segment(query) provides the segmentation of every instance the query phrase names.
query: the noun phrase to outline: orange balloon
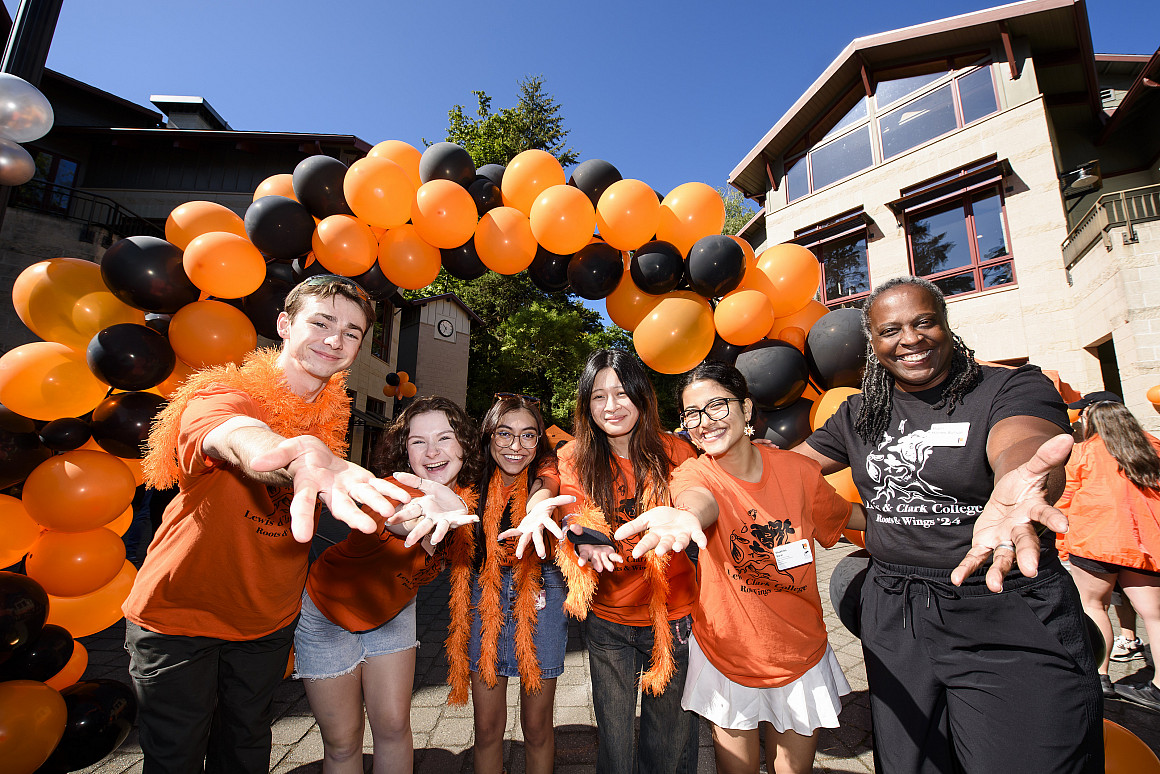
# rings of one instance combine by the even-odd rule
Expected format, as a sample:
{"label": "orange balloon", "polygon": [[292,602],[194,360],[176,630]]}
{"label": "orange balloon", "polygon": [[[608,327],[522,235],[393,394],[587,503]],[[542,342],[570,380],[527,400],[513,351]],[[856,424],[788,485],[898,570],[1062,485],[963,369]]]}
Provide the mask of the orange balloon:
{"label": "orange balloon", "polygon": [[849,542],[861,548],[865,548],[865,539],[864,532],[860,530],[848,529],[844,529],[842,533],[844,537],[846,537]]}
{"label": "orange balloon", "polygon": [[144,313],[125,304],[115,297],[104,284],[98,264],[88,261],[63,257],[37,262],[23,270],[12,285],[12,302],[18,317],[31,331],[44,340],[57,342],[82,351],[86,350],[92,337],[105,328],[118,323],[144,324]]}
{"label": "orange balloon", "polygon": [[419,169],[422,153],[414,147],[405,142],[397,140],[388,140],[376,144],[367,154],[367,158],[379,158],[391,160],[403,168],[411,182],[413,189],[418,189],[421,184]]}
{"label": "orange balloon", "polygon": [[776,317],[773,327],[766,338],[777,339],[781,338],[782,332],[790,328],[797,328],[807,334],[814,324],[830,311],[826,306],[817,301],[811,299],[803,308],[783,317]]}
{"label": "orange balloon", "polygon": [[566,184],[566,176],[558,160],[548,152],[536,148],[518,153],[507,165],[502,180],[501,190],[505,206],[514,208],[527,215],[536,199],[541,193],[550,187]]}
{"label": "orange balloon", "polygon": [[790,344],[804,353],[806,340],[806,334],[801,328],[794,326],[789,326],[780,330],[777,338]]}
{"label": "orange balloon", "polygon": [[362,274],[371,268],[375,261],[378,242],[367,224],[349,215],[332,215],[323,219],[318,225],[312,238],[313,252],[320,263],[331,273],[351,277]]}
{"label": "orange balloon", "polygon": [[355,162],[348,168],[343,185],[344,196],[350,208],[358,218],[374,228],[388,229],[402,225],[411,217],[411,208],[416,189],[404,168],[388,158],[368,157]]}
{"label": "orange balloon", "polygon": [[1155,406],[1160,405],[1160,384],[1152,387],[1147,391],[1146,396],[1147,400]]}
{"label": "orange balloon", "polygon": [[595,210],[588,196],[574,186],[558,185],[544,190],[533,202],[529,216],[529,222],[533,235],[538,243],[548,251],[560,255],[571,255],[587,245],[591,239],[596,221]]}
{"label": "orange balloon", "polygon": [[383,388],[383,392],[384,396],[394,398],[397,391],[397,387],[392,385],[386,384]]}
{"label": "orange balloon", "polygon": [[78,597],[60,597],[49,595],[49,612],[46,622],[58,625],[66,629],[75,638],[87,636],[104,630],[116,623],[123,617],[121,609],[131,590],[137,571],[131,562],[125,561],[119,572],[112,581],[92,593]]}
{"label": "orange balloon", "polygon": [[171,398],[172,396],[181,385],[194,371],[189,365],[180,359],[177,359],[174,370],[166,380],[147,391],[155,393],[167,399]]}
{"label": "orange balloon", "polygon": [[0,759],[4,771],[13,774],[31,774],[45,762],[56,747],[64,734],[67,718],[66,702],[58,691],[42,682],[27,680],[11,680],[0,683]]}
{"label": "orange balloon", "polygon": [[40,536],[42,527],[30,517],[20,499],[6,495],[0,495],[0,568],[8,567],[19,562],[31,546]]}
{"label": "orange balloon", "polygon": [[410,381],[410,377],[408,373],[404,371],[398,371],[397,374],[401,385],[407,383]]}
{"label": "orange balloon", "polygon": [[747,270],[751,267],[756,266],[756,255],[754,249],[750,243],[741,237],[736,235],[729,235],[731,239],[738,243],[742,247],[745,257]]}
{"label": "orange balloon", "polygon": [[91,593],[109,583],[118,573],[126,558],[125,546],[120,537],[104,527],[82,532],[60,532],[47,529],[30,549],[26,561],[26,574],[35,580],[51,595],[62,597],[76,597]]}
{"label": "orange balloon", "polygon": [[735,345],[746,346],[761,340],[773,325],[774,317],[769,299],[760,291],[749,289],[739,289],[726,294],[720,301],[714,311],[714,320],[717,332],[725,341]]}
{"label": "orange balloon", "polygon": [[246,237],[243,219],[224,205],[207,201],[192,201],[180,205],[171,212],[166,222],[165,239],[183,250],[198,236],[212,232],[228,232],[242,237]]}
{"label": "orange balloon", "polygon": [[274,174],[266,179],[254,190],[253,201],[266,196],[273,195],[282,196],[297,201],[293,188],[293,177],[290,173]]}
{"label": "orange balloon", "polygon": [[412,398],[416,396],[417,392],[417,388],[415,384],[410,381],[399,386],[398,391],[399,395],[404,398]]}
{"label": "orange balloon", "polygon": [[132,523],[134,515],[132,504],[122,514],[105,525],[104,528],[110,530],[115,534],[123,537]]}
{"label": "orange balloon", "polygon": [[[528,268],[536,254],[538,245],[532,232],[528,218],[520,210],[505,206],[490,210],[480,218],[475,234],[475,246],[480,259],[488,268],[500,274],[513,275]],[[507,182],[507,172],[503,180]]]}
{"label": "orange balloon", "polygon": [[809,401],[814,402],[820,397],[821,393],[816,388],[812,382],[807,381],[806,387],[802,394],[801,398]]}
{"label": "orange balloon", "polygon": [[49,420],[83,415],[95,408],[104,398],[109,388],[89,371],[84,353],[55,342],[34,342],[13,348],[0,357],[0,403],[17,414],[36,420]]}
{"label": "orange balloon", "polygon": [[183,255],[183,266],[190,280],[200,289],[215,297],[229,299],[241,298],[254,292],[262,285],[266,275],[266,265],[264,256],[247,238],[226,232],[211,232],[195,237],[187,246]]}
{"label": "orange balloon", "polygon": [[769,278],[775,292],[770,296],[776,317],[788,316],[806,306],[817,292],[822,276],[821,265],[813,253],[806,248],[792,243],[785,243],[768,248],[758,257],[757,266]]}
{"label": "orange balloon", "polygon": [[622,179],[609,186],[602,194],[596,206],[596,224],[601,236],[611,245],[620,250],[634,250],[651,240],[656,233],[660,215],[660,203],[653,189],[642,181],[634,179]]}
{"label": "orange balloon", "polygon": [[478,212],[473,198],[463,187],[449,180],[435,179],[423,184],[415,193],[410,217],[420,238],[437,248],[448,249],[459,247],[471,239],[478,221]]}
{"label": "orange balloon", "polygon": [[851,395],[860,393],[859,389],[848,387],[837,387],[824,391],[811,409],[810,416],[811,429],[816,430],[824,424],[841,406]]}
{"label": "orange balloon", "polygon": [[715,189],[703,183],[691,182],[680,185],[668,194],[660,205],[656,238],[673,244],[683,255],[687,255],[693,244],[700,238],[714,234],[720,234],[725,222],[725,208],[720,196]]}
{"label": "orange balloon", "polygon": [[660,301],[664,297],[645,293],[633,282],[629,272],[625,271],[616,289],[605,298],[606,310],[611,321],[626,331],[632,332]]}
{"label": "orange balloon", "polygon": [[1105,758],[1105,774],[1160,774],[1160,759],[1145,742],[1124,727],[1105,718],[1103,722]]}
{"label": "orange balloon", "polygon": [[[861,499],[852,477],[852,469],[848,467],[834,473],[825,476],[826,481],[832,486],[841,497],[853,503],[860,503]],[[860,534],[862,530],[853,530]]]}
{"label": "orange balloon", "polygon": [[29,516],[43,527],[61,532],[84,532],[106,525],[131,505],[136,486],[131,472],[121,459],[105,452],[81,449],[54,456],[39,465],[27,478],[22,493],[23,504]]}
{"label": "orange balloon", "polygon": [[441,257],[439,250],[422,239],[411,223],[388,230],[379,242],[377,252],[379,265],[387,279],[399,287],[407,289],[421,289],[432,283],[438,275],[441,265]]}
{"label": "orange balloon", "polygon": [[57,674],[45,681],[45,684],[54,689],[60,691],[78,682],[83,675],[89,663],[89,655],[87,650],[81,642],[74,640],[74,647],[72,655],[67,663]]}
{"label": "orange balloon", "polygon": [[187,304],[172,316],[169,328],[169,339],[177,357],[195,369],[228,363],[241,364],[246,354],[256,347],[257,335],[253,325],[243,312],[228,304],[219,301],[205,300]]}
{"label": "orange balloon", "polygon": [[647,366],[660,373],[677,374],[690,370],[705,358],[714,343],[713,313],[707,300],[692,292],[678,291],[664,296],[636,327],[633,333],[634,346],[638,355]]}

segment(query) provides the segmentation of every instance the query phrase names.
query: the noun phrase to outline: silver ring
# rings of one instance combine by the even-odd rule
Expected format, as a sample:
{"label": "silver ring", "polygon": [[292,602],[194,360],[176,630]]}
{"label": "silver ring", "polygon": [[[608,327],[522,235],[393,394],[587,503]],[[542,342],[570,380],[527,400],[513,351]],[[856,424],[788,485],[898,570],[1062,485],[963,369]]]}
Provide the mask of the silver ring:
{"label": "silver ring", "polygon": [[994,551],[998,551],[1000,549],[1007,549],[1015,553],[1015,545],[1010,542],[1003,542],[996,546]]}

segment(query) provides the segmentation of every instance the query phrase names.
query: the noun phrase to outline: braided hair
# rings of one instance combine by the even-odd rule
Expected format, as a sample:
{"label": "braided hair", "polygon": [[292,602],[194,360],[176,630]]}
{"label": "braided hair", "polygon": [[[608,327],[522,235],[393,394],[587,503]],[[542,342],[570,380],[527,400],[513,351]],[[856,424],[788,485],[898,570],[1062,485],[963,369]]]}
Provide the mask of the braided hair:
{"label": "braided hair", "polygon": [[867,298],[862,308],[862,327],[867,339],[867,357],[862,383],[862,401],[854,427],[865,443],[875,443],[883,436],[890,422],[895,378],[878,360],[871,341],[870,311],[879,296],[888,291],[903,285],[915,286],[927,292],[936,305],[940,323],[951,339],[953,348],[946,385],[942,397],[932,408],[937,410],[947,408],[950,415],[956,406],[963,403],[967,394],[977,386],[981,379],[981,367],[974,358],[974,353],[957,334],[950,330],[946,302],[942,291],[927,279],[911,276],[904,276],[891,279],[876,287]]}

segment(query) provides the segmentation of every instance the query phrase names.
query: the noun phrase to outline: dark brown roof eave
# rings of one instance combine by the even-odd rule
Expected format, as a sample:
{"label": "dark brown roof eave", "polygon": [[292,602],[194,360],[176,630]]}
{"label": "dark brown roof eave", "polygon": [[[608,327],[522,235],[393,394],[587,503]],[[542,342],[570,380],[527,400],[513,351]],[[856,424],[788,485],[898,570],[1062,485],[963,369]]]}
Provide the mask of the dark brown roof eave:
{"label": "dark brown roof eave", "polygon": [[1157,87],[1148,85],[1148,81],[1155,83],[1160,82],[1160,47],[1148,61],[1123,98],[1108,122],[1103,126],[1096,140],[1096,145],[1100,147],[1123,123],[1126,115],[1129,114],[1147,91]]}

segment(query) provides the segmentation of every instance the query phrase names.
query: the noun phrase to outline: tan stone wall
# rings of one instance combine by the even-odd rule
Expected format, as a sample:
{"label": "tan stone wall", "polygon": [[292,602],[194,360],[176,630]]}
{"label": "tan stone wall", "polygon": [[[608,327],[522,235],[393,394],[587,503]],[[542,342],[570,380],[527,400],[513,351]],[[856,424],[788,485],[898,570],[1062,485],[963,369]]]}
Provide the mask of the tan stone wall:
{"label": "tan stone wall", "polygon": [[[470,332],[471,320],[460,305],[445,298],[425,304],[421,312],[418,335],[417,372],[412,377],[418,389],[418,395],[441,395],[463,407],[466,400]],[[454,328],[453,336],[446,338],[440,335],[437,328],[439,320],[449,320]]]}

